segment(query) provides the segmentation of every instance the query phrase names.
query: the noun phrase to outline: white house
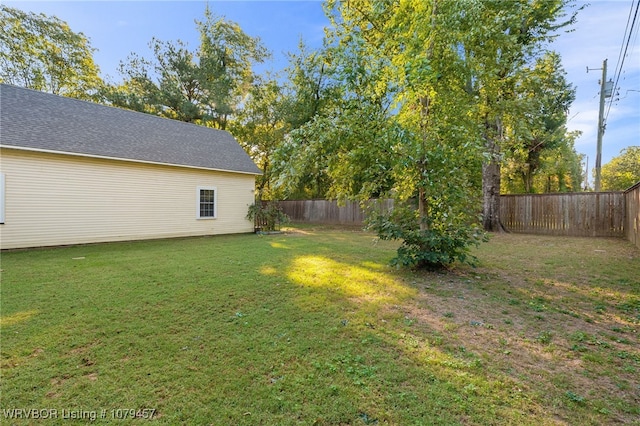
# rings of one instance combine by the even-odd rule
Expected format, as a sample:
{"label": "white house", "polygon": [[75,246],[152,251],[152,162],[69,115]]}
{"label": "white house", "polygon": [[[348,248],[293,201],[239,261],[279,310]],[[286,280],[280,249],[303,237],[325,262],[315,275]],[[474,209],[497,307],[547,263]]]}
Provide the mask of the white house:
{"label": "white house", "polygon": [[252,232],[254,224],[246,219],[248,208],[254,201],[255,176],[262,173],[229,133],[196,125],[2,84],[0,90],[0,249],[113,241]]}

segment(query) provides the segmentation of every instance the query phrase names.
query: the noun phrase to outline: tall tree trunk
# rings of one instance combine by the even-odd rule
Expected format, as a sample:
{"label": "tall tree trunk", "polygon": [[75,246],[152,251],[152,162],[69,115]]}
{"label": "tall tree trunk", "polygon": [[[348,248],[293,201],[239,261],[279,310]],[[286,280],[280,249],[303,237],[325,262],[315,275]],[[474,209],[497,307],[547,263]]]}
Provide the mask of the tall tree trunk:
{"label": "tall tree trunk", "polygon": [[558,192],[563,193],[561,192],[566,192],[567,187],[566,185],[565,176],[561,171],[557,173],[558,185]]}
{"label": "tall tree trunk", "polygon": [[503,232],[504,228],[501,223],[500,218],[500,164],[493,158],[489,163],[483,164],[482,173],[483,185],[483,226],[486,231],[491,232]]}
{"label": "tall tree trunk", "polygon": [[[428,131],[430,107],[430,100],[429,96],[422,96],[420,99],[422,118],[421,128],[422,132],[422,157],[420,161],[420,165],[421,181],[425,179],[427,162],[426,155],[428,135]],[[423,181],[421,182],[419,188],[419,198],[418,203],[420,232],[428,229],[427,214],[427,203],[426,194]]]}
{"label": "tall tree trunk", "polygon": [[501,184],[500,167],[500,146],[499,141],[501,140],[502,128],[500,119],[496,119],[495,123],[491,123],[488,119],[485,123],[486,127],[485,142],[489,158],[488,162],[483,163],[482,172],[483,212],[483,226],[486,232],[504,232],[505,230],[500,219],[500,188]]}
{"label": "tall tree trunk", "polygon": [[522,180],[524,188],[524,192],[527,193],[534,193],[533,186],[533,173],[530,166],[528,164],[527,166],[527,170],[521,172]]}
{"label": "tall tree trunk", "polygon": [[257,177],[256,182],[257,196],[260,202],[263,200],[263,194],[265,189],[270,187],[269,180],[270,182],[270,164],[268,156],[267,156],[264,161],[262,165],[263,174]]}
{"label": "tall tree trunk", "polygon": [[420,231],[424,231],[428,229],[427,218],[427,203],[424,188],[420,187],[419,189],[418,212],[419,210]]}

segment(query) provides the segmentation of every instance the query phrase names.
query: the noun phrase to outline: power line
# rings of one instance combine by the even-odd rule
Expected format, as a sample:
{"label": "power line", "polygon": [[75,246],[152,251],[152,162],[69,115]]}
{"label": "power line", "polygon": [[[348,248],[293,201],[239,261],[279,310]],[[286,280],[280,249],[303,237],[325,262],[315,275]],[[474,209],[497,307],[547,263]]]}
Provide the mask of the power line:
{"label": "power line", "polygon": [[[614,93],[617,88],[618,82],[623,68],[631,38],[633,33],[638,15],[638,11],[640,7],[640,0],[636,0],[635,12],[633,12],[633,2],[632,2],[627,23],[623,37],[623,43],[621,46],[618,62],[619,66],[617,65],[614,73],[615,77],[614,83],[612,89]],[[612,93],[604,120],[605,124],[615,98],[614,94]],[[630,27],[629,24],[632,13],[633,13],[633,19]],[[624,42],[626,37],[626,43]]]}
{"label": "power line", "polygon": [[618,58],[616,64],[615,70],[614,71],[614,75],[615,75],[620,71],[618,71],[622,61],[625,42],[625,39],[627,39],[627,35],[629,30],[630,30],[630,23],[632,18],[633,12],[633,0],[631,2],[631,6],[629,12],[629,14],[625,28],[625,31],[623,36]]}

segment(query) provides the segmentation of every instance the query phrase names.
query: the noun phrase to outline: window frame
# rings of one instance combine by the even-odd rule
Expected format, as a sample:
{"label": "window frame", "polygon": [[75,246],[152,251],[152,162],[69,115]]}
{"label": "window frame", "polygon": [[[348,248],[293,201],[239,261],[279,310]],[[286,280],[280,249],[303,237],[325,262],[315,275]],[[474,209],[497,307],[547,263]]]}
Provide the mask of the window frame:
{"label": "window frame", "polygon": [[[217,211],[218,204],[217,199],[218,192],[217,187],[213,186],[197,186],[196,195],[196,217],[199,221],[200,219],[204,220],[217,219],[218,216]],[[201,209],[203,202],[201,198],[201,191],[213,191],[213,216],[201,216]]]}

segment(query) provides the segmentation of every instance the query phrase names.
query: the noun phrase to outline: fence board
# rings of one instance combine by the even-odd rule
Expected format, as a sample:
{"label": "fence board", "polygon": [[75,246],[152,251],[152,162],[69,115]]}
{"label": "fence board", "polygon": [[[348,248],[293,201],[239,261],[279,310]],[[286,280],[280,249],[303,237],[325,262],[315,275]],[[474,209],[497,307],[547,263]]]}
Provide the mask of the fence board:
{"label": "fence board", "polygon": [[599,193],[537,194],[505,195],[501,196],[501,216],[504,226],[512,232],[572,236],[612,237],[625,237],[625,194],[621,192],[601,192]]}

